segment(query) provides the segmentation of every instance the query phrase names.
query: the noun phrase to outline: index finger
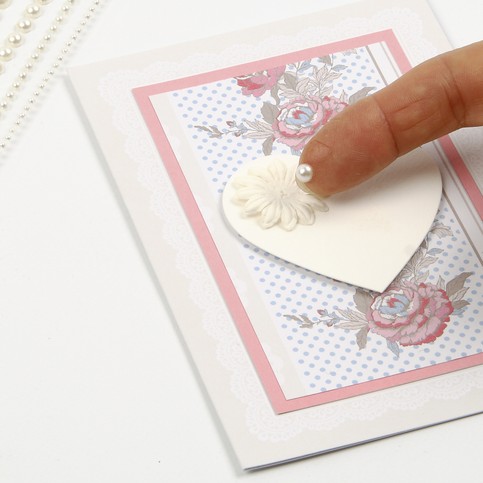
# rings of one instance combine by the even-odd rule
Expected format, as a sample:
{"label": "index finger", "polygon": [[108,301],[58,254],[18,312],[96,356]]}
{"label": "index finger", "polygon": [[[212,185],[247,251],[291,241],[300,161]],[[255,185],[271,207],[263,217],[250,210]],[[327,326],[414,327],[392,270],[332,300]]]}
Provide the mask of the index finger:
{"label": "index finger", "polygon": [[370,178],[398,157],[421,145],[462,127],[483,125],[483,41],[478,43],[440,55],[416,67],[382,90],[348,107],[334,118],[315,135],[304,149],[300,162],[312,166],[313,178],[305,184],[313,192],[322,196],[328,196],[350,188]]}

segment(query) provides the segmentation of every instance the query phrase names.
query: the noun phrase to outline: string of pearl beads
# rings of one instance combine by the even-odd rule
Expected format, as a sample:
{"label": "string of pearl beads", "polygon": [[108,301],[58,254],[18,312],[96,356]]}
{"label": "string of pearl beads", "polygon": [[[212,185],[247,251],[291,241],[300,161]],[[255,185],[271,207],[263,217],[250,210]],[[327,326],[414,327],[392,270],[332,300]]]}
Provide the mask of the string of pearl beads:
{"label": "string of pearl beads", "polygon": [[[41,58],[47,47],[53,40],[70,9],[75,0],[67,0],[59,10],[54,20],[44,33],[41,39],[29,56],[27,61],[23,66],[3,97],[0,101],[0,116],[11,107],[13,101]],[[35,0],[45,6],[53,0]]]}
{"label": "string of pearl beads", "polygon": [[[6,149],[13,140],[14,136],[18,134],[20,129],[32,112],[32,108],[37,104],[42,97],[42,93],[45,92],[48,85],[54,79],[60,68],[66,61],[74,46],[80,39],[87,26],[92,20],[94,14],[102,3],[102,0],[93,0],[77,26],[70,35],[62,46],[54,60],[43,74],[41,80],[31,92],[22,108],[20,110],[11,126],[0,139],[0,152],[6,152]],[[75,0],[68,0],[64,6],[68,4],[73,4]],[[0,101],[0,111],[2,108],[2,101]]]}
{"label": "string of pearl beads", "polygon": [[[24,36],[30,32],[31,32],[34,26],[34,20],[38,19],[43,13],[43,7],[52,2],[52,0],[35,0],[34,2],[26,7],[20,19],[17,21],[13,30],[5,39],[3,46],[0,46],[0,75],[5,72],[5,64],[13,59],[15,55],[15,51],[24,44]],[[5,8],[10,5],[11,1],[3,0],[3,7],[2,4],[2,0],[0,0],[0,8]]]}

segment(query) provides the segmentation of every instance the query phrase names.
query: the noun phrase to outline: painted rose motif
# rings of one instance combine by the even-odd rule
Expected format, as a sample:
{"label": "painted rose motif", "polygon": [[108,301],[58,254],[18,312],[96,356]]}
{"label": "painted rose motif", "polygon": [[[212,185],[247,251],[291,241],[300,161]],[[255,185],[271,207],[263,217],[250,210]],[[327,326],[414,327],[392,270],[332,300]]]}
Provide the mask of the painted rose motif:
{"label": "painted rose motif", "polygon": [[328,122],[332,117],[343,110],[348,105],[336,98],[326,96],[322,98],[315,96],[309,95],[305,98],[301,97],[290,101],[284,105],[280,106],[280,111],[272,126],[275,139],[287,145],[296,151],[301,151],[307,142],[321,126]]}
{"label": "painted rose motif", "polygon": [[453,312],[454,308],[446,292],[429,283],[421,283],[417,285],[408,281],[403,281],[401,286],[388,290],[375,298],[367,315],[370,330],[382,336],[391,342],[396,342],[403,346],[416,345],[432,342],[443,333],[449,321],[449,317]]}
{"label": "painted rose motif", "polygon": [[363,350],[370,341],[369,333],[385,338],[389,350],[398,358],[403,346],[417,346],[436,341],[444,332],[450,320],[463,314],[470,302],[465,296],[470,287],[466,285],[473,272],[462,272],[446,282],[440,275],[435,285],[427,281],[430,276],[429,267],[438,261],[438,256],[443,253],[443,249],[436,247],[430,247],[428,241],[454,235],[450,228],[437,221],[433,225],[426,239],[397,277],[390,288],[380,294],[357,288],[353,296],[354,308],[338,308],[332,311],[322,308],[317,311],[317,318],[310,318],[304,313],[296,315],[288,314],[284,315],[287,319],[295,321],[301,328],[309,328],[322,324],[330,328],[354,331],[358,349]]}
{"label": "painted rose motif", "polygon": [[282,66],[271,69],[269,69],[243,76],[236,77],[237,83],[242,89],[242,94],[246,96],[252,95],[256,97],[259,97],[267,91],[271,90],[278,82],[278,81],[285,71],[285,66]]}
{"label": "painted rose motif", "polygon": [[[334,62],[334,57],[329,55],[256,72],[234,78],[243,96],[252,96],[256,98],[252,107],[260,106],[259,112],[247,118],[239,119],[234,118],[226,119],[224,125],[210,124],[206,119],[202,125],[195,125],[194,128],[204,132],[211,138],[218,139],[229,136],[245,139],[254,139],[261,142],[261,149],[264,155],[269,156],[278,143],[289,147],[292,154],[299,155],[305,145],[318,129],[346,107],[367,96],[376,87],[364,86],[349,96],[343,88],[335,96],[334,81],[340,77],[348,65]],[[348,56],[355,52],[347,52]]]}

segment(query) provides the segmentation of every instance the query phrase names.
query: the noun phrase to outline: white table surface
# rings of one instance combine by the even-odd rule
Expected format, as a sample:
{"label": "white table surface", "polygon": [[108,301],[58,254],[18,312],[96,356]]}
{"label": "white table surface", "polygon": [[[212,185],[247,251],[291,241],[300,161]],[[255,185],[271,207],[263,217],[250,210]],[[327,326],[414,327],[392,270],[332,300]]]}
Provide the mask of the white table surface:
{"label": "white table surface", "polygon": [[[204,391],[190,364],[190,360],[107,171],[79,115],[66,78],[59,78],[0,166],[0,483],[153,482],[355,482],[470,482],[482,477],[483,416],[476,416],[295,463],[246,474],[237,465]],[[108,0],[69,63],[81,64],[238,29],[349,2],[345,1],[289,0],[232,2],[225,0],[200,1]],[[431,0],[431,5],[454,48],[482,39],[483,2],[479,0]],[[144,25],[144,34],[130,35],[130,22]]]}

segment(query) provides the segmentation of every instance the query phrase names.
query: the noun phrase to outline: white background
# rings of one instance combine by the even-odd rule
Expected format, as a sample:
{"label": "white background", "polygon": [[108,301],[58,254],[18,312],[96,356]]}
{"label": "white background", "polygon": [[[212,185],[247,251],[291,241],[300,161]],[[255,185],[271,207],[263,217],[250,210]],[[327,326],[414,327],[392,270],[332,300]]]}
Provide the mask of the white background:
{"label": "white background", "polygon": [[[279,482],[454,482],[474,481],[483,469],[481,450],[483,439],[483,416],[473,417],[354,448],[253,473],[240,471],[193,368],[108,172],[77,109],[67,79],[61,75],[0,166],[0,483],[119,482],[221,482],[244,481]],[[345,1],[290,0],[230,2],[226,0],[197,1],[108,0],[69,63],[81,64],[252,26],[349,2]],[[454,47],[482,39],[483,3],[479,0],[429,1]],[[0,23],[0,37],[7,35]]]}

